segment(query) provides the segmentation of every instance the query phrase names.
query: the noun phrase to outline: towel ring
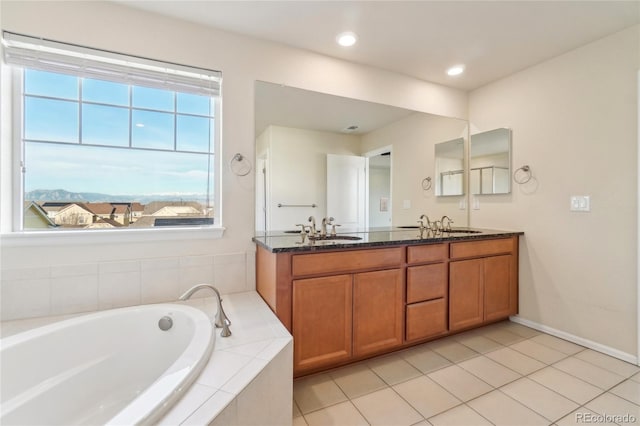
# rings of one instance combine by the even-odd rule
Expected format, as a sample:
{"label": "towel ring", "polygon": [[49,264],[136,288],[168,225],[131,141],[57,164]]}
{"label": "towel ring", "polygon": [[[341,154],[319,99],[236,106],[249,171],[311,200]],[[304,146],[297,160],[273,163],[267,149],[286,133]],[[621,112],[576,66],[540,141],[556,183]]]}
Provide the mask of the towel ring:
{"label": "towel ring", "polygon": [[432,181],[431,177],[426,177],[426,178],[422,180],[422,189],[426,191],[426,190],[430,190],[432,186]]}
{"label": "towel ring", "polygon": [[530,181],[532,177],[532,173],[530,168],[528,165],[524,165],[514,171],[513,180],[518,184],[525,184]]}
{"label": "towel ring", "polygon": [[229,166],[232,172],[238,176],[245,176],[249,174],[252,169],[252,165],[250,161],[240,153],[236,153],[231,159],[229,163]]}

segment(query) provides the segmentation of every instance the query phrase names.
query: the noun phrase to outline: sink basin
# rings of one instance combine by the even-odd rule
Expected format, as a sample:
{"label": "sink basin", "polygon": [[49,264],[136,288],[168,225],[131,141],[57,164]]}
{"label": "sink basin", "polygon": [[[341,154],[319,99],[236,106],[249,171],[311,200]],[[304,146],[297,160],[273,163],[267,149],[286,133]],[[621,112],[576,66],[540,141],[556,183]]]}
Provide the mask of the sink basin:
{"label": "sink basin", "polygon": [[449,231],[445,231],[443,232],[452,233],[465,233],[472,234],[481,233],[482,231],[473,230],[465,229],[456,229],[454,228]]}
{"label": "sink basin", "polygon": [[310,238],[311,240],[316,241],[340,241],[338,240],[353,241],[360,240],[363,238],[361,237],[343,235],[339,235],[333,236],[328,235],[324,237],[318,237]]}

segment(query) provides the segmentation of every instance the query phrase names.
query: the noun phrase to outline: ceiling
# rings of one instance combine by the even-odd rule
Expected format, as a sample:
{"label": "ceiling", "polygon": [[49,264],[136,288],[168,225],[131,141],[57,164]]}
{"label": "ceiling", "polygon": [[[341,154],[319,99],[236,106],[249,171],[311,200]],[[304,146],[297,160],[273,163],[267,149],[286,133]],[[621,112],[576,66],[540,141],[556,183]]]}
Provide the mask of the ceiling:
{"label": "ceiling", "polygon": [[[640,22],[640,1],[338,1],[261,1],[117,0],[125,5],[307,50],[411,76],[416,78],[466,90],[474,89]],[[354,31],[360,39],[355,46],[347,48],[336,45],[335,36],[342,31]],[[463,63],[467,69],[462,76],[452,77],[445,75],[446,68]]]}

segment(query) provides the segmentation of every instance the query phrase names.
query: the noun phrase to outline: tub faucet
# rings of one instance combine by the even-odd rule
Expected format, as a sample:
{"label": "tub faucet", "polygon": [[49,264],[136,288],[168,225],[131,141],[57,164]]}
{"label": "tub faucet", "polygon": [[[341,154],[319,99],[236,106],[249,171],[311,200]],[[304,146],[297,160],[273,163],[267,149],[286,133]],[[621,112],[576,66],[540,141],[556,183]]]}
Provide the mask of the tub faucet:
{"label": "tub faucet", "polygon": [[215,318],[214,324],[216,328],[223,328],[220,335],[223,337],[227,337],[232,334],[229,328],[231,322],[226,315],[223,309],[222,304],[222,299],[219,292],[216,288],[211,285],[207,284],[199,284],[192,287],[179,297],[179,300],[184,301],[188,299],[196,292],[204,288],[208,288],[214,291],[217,297],[217,312]]}

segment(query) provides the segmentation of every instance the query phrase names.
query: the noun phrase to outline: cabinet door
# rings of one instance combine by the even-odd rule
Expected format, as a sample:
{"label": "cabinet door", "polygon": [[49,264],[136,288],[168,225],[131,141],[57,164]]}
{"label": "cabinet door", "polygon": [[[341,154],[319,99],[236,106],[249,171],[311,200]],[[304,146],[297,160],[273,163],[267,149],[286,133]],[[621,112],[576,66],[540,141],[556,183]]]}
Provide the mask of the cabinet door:
{"label": "cabinet door", "polygon": [[352,275],[338,275],[327,277],[297,280],[293,280],[293,320],[294,354],[294,370],[297,372],[333,364],[350,358],[352,353],[351,347],[352,335]]}
{"label": "cabinet door", "polygon": [[504,318],[517,313],[517,287],[513,282],[512,278],[513,272],[513,255],[505,255],[503,256],[487,257],[484,261],[484,319],[487,321]]}
{"label": "cabinet door", "polygon": [[389,270],[355,274],[354,279],[354,355],[359,356],[373,353],[402,345],[403,335],[404,306],[402,269]]}
{"label": "cabinet door", "polygon": [[484,318],[484,295],[482,278],[483,270],[483,263],[484,259],[475,259],[471,260],[450,262],[449,289],[449,330],[454,331],[482,323]]}

